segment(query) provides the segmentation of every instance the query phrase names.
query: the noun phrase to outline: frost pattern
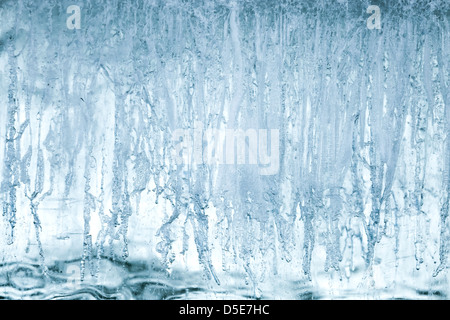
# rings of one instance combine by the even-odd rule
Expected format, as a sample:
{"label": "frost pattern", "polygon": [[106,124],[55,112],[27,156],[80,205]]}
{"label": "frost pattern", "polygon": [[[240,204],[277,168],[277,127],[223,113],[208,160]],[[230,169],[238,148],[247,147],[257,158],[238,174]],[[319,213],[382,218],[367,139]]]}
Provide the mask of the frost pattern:
{"label": "frost pattern", "polygon": [[[72,1],[37,1],[19,0],[0,3],[0,105],[0,136],[1,203],[3,210],[1,250],[3,263],[36,260],[48,277],[54,261],[80,259],[81,278],[103,274],[102,261],[148,261],[155,256],[168,274],[195,255],[204,275],[218,283],[232,272],[242,272],[258,297],[269,276],[286,274],[296,279],[315,280],[325,271],[341,279],[365,269],[365,276],[357,281],[373,289],[398,282],[408,273],[407,285],[428,287],[448,266],[450,231],[448,216],[450,183],[449,36],[449,1],[380,1],[382,29],[369,30],[366,25],[368,1],[231,1],[87,0],[80,2],[82,21],[80,31],[66,28],[66,10]],[[280,129],[280,169],[276,175],[260,176],[257,166],[200,164],[187,167],[176,164],[172,134],[179,128],[193,133],[196,120],[206,129]],[[390,272],[381,281],[376,272]],[[411,259],[417,271],[409,270]],[[415,276],[425,282],[413,283]]]}

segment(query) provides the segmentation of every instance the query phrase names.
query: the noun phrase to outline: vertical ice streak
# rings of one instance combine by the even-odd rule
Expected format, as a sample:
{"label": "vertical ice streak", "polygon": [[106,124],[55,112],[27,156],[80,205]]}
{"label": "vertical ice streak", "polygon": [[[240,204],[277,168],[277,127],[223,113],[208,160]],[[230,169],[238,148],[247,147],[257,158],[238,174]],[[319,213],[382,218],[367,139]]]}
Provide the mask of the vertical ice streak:
{"label": "vertical ice streak", "polygon": [[439,246],[440,264],[432,276],[436,276],[448,265],[448,255],[449,249],[447,243],[449,237],[448,230],[448,217],[450,206],[450,133],[450,113],[448,92],[449,88],[448,82],[449,72],[448,57],[449,23],[448,19],[440,22],[444,27],[440,34],[436,37],[441,44],[437,48],[436,52],[438,68],[437,80],[437,84],[440,90],[439,91],[442,96],[444,110],[442,122],[443,131],[444,137],[443,136],[444,145],[443,149],[444,153],[443,160],[442,181],[443,191],[441,199],[440,218],[441,227],[440,236],[440,248]]}
{"label": "vertical ice streak", "polygon": [[16,119],[18,110],[17,91],[17,62],[14,53],[15,49],[14,32],[10,31],[6,36],[9,68],[9,81],[7,107],[7,113],[6,130],[2,186],[3,198],[3,215],[9,224],[8,237],[8,244],[12,244],[14,240],[14,234],[16,222],[16,200],[16,191],[18,180],[18,162],[16,149],[17,141]]}

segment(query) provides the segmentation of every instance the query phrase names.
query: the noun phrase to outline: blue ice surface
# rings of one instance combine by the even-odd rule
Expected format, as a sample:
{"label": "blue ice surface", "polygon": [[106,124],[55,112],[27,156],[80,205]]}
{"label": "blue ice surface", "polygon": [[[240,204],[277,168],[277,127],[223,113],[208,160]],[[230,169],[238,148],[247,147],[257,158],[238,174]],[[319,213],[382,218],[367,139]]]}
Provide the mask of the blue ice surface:
{"label": "blue ice surface", "polygon": [[8,0],[0,2],[0,145],[0,204],[3,212],[0,222],[0,296],[8,298],[80,298],[111,299],[244,298],[304,299],[349,297],[390,298],[448,298],[450,154],[449,65],[449,1],[274,1],[176,0],[54,1]]}

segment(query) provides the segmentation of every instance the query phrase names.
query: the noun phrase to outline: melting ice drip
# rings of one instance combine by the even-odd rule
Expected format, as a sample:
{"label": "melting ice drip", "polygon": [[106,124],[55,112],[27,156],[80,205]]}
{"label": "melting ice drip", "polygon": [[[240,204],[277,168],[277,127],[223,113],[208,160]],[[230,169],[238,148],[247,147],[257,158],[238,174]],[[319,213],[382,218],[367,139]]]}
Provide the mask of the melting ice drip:
{"label": "melting ice drip", "polygon": [[[80,279],[109,272],[101,267],[104,261],[160,261],[162,270],[169,273],[181,265],[194,270],[197,262],[204,270],[205,275],[224,285],[227,276],[242,272],[255,288],[262,288],[272,277],[312,280],[312,286],[320,289],[323,270],[331,279],[357,279],[344,284],[350,288],[391,288],[400,283],[417,288],[437,289],[433,277],[441,284],[446,282],[450,233],[448,216],[450,181],[449,38],[449,1],[377,1],[381,14],[381,29],[367,27],[369,1],[201,1],[87,0],[77,3],[81,8],[81,29],[68,29],[66,8],[75,4],[70,1],[37,1],[19,0],[0,3],[0,139],[1,201],[3,212],[0,247],[3,264],[38,260],[42,273],[51,279],[56,261],[81,260]],[[203,125],[202,130],[278,130],[279,171],[263,176],[258,167],[247,162],[225,165],[209,162],[192,165],[176,162],[174,132],[182,130],[195,141],[195,121]]]}

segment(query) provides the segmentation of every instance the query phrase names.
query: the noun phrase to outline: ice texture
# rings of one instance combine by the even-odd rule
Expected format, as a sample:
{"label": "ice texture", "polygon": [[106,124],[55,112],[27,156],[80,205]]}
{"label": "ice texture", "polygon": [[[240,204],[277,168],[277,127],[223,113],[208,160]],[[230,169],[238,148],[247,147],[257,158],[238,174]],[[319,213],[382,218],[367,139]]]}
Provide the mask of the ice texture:
{"label": "ice texture", "polygon": [[[0,2],[0,176],[0,296],[8,298],[45,298],[152,299],[210,297],[292,298],[296,299],[346,297],[395,298],[421,297],[446,298],[450,294],[448,273],[450,242],[449,197],[450,185],[450,108],[449,104],[450,48],[450,1],[392,0],[362,1],[350,0],[239,0],[107,0],[4,0]],[[203,150],[202,134],[246,130],[258,133],[259,149],[248,136],[245,146],[260,153],[265,146],[273,161],[280,160],[273,173],[262,174],[260,163],[204,162],[189,157],[180,164],[179,143],[193,150]],[[370,28],[368,8],[373,4],[380,8],[380,28]],[[80,7],[80,27],[67,21],[76,11],[66,10],[73,5]],[[182,132],[181,140],[173,139],[175,132]]]}

